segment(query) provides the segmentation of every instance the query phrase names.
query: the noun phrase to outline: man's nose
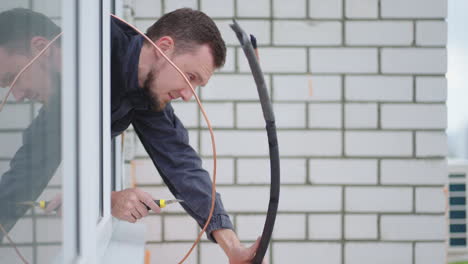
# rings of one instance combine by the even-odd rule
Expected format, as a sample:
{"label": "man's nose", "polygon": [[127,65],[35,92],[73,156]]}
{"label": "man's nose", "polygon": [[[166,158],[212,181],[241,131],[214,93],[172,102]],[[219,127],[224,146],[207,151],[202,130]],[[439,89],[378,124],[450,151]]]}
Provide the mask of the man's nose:
{"label": "man's nose", "polygon": [[183,100],[187,102],[187,101],[191,101],[189,100],[191,99],[193,94],[191,88],[189,87],[182,89],[180,93]]}

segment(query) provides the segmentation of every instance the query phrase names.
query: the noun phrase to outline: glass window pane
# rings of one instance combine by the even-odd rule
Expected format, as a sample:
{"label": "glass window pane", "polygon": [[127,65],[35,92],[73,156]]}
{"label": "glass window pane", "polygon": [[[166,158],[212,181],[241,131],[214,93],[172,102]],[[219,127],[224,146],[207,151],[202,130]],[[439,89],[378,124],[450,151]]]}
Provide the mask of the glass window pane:
{"label": "glass window pane", "polygon": [[[28,263],[52,263],[59,253],[62,245],[62,228],[61,205],[62,198],[61,141],[61,55],[60,21],[61,0],[45,0],[11,1],[0,1],[0,103],[7,100],[0,114],[0,223],[3,230],[0,230],[0,263],[22,263],[21,258],[25,258]],[[19,243],[18,249],[21,255],[17,254],[13,247]],[[18,75],[16,82],[12,85]]]}

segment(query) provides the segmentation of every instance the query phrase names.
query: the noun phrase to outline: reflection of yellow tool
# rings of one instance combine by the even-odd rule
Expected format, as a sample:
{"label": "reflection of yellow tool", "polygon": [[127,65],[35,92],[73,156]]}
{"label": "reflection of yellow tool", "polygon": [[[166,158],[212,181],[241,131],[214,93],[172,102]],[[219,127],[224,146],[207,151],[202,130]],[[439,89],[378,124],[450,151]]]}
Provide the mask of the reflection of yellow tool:
{"label": "reflection of yellow tool", "polygon": [[[173,203],[179,203],[184,201],[182,200],[177,199],[169,200],[159,199],[161,200],[154,200],[157,205],[161,208],[167,207],[165,206]],[[150,210],[150,206],[149,208],[147,205],[145,205],[148,210]]]}
{"label": "reflection of yellow tool", "polygon": [[34,207],[38,207],[42,209],[46,209],[46,208],[49,203],[50,202],[42,200],[40,201],[33,201],[19,202],[18,204],[31,206]]}

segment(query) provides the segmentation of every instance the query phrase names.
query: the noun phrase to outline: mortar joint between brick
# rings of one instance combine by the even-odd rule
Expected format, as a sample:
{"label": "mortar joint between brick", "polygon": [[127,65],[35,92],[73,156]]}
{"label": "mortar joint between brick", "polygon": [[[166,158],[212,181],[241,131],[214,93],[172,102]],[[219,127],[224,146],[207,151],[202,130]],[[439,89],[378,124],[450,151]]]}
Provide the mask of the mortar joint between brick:
{"label": "mortar joint between brick", "polygon": [[382,74],[382,57],[381,55],[382,51],[382,47],[378,47],[377,50],[377,65],[378,69],[377,72],[379,75]]}
{"label": "mortar joint between brick", "polygon": [[239,15],[238,14],[238,4],[237,0],[233,0],[234,18],[237,19],[238,19]]}
{"label": "mortar joint between brick", "polygon": [[381,11],[382,7],[381,0],[378,0],[378,4],[377,2],[378,8],[377,7],[378,11],[377,9],[378,12],[378,20],[381,20],[382,18]]}
{"label": "mortar joint between brick", "polygon": [[382,104],[383,103],[379,102],[377,104],[377,119],[378,117],[377,124],[377,130],[382,130],[382,115],[381,108]]}
{"label": "mortar joint between brick", "polygon": [[163,16],[166,12],[166,6],[165,4],[166,0],[161,0],[160,3],[161,13]]}
{"label": "mortar joint between brick", "polygon": [[341,87],[341,115],[342,113],[341,120],[341,138],[342,144],[341,149],[341,153],[343,157],[346,157],[346,151],[345,147],[346,143],[346,136],[345,138],[346,130],[345,121],[346,117],[345,110],[345,104],[346,100],[345,95],[345,77],[346,77],[344,74],[340,75]]}
{"label": "mortar joint between brick", "polygon": [[381,167],[382,159],[380,158],[378,159],[377,160],[377,185],[382,185],[381,180]]}
{"label": "mortar joint between brick", "polygon": [[345,238],[346,227],[345,226],[345,218],[346,198],[346,192],[345,187],[342,187],[342,199],[341,218],[341,244],[340,242],[341,249],[340,247],[341,253],[341,263],[344,264],[345,262]]}
{"label": "mortar joint between brick", "polygon": [[238,184],[238,159],[236,156],[233,160],[234,172],[234,180],[233,178],[234,184]]}
{"label": "mortar joint between brick", "polygon": [[381,239],[381,214],[377,214],[377,240],[380,241]]}

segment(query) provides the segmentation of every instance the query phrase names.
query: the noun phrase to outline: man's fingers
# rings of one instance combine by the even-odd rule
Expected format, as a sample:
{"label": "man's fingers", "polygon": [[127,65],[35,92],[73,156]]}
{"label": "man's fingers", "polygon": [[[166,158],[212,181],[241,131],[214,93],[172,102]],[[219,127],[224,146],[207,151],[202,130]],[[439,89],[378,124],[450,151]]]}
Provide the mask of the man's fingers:
{"label": "man's fingers", "polygon": [[[261,235],[256,241],[256,242],[248,249],[253,251],[251,251],[252,256],[252,260],[254,258],[258,248],[260,245],[261,239]],[[262,262],[262,264],[266,264],[268,263],[265,259],[265,257]]]}
{"label": "man's fingers", "polygon": [[145,192],[142,191],[138,193],[138,194],[140,201],[146,205],[152,210],[156,213],[160,213],[160,208],[154,201],[153,197],[149,194]]}
{"label": "man's fingers", "polygon": [[135,216],[133,212],[132,212],[127,219],[127,221],[131,223],[135,223],[137,221],[137,217]]}
{"label": "man's fingers", "polygon": [[62,208],[60,208],[62,204],[62,195],[63,194],[59,193],[48,203],[45,209],[46,212],[48,213],[52,213],[53,211],[57,211],[57,212]]}
{"label": "man's fingers", "polygon": [[160,208],[155,202],[153,199],[151,199],[143,201],[144,204],[148,206],[151,210],[156,213],[160,213],[161,209]]}
{"label": "man's fingers", "polygon": [[137,219],[140,219],[144,216],[140,214],[136,208],[135,208],[131,210],[131,214]]}
{"label": "man's fingers", "polygon": [[248,248],[249,254],[253,260],[254,256],[255,258],[255,254],[260,244],[261,237],[258,237],[258,238],[254,244],[253,244]]}
{"label": "man's fingers", "polygon": [[138,211],[139,214],[143,217],[147,216],[149,214],[148,210],[147,210],[145,205],[143,203],[139,202],[135,207],[135,210]]}
{"label": "man's fingers", "polygon": [[255,253],[259,246],[260,245],[261,237],[258,237],[255,243],[253,244],[252,245],[250,248]]}

